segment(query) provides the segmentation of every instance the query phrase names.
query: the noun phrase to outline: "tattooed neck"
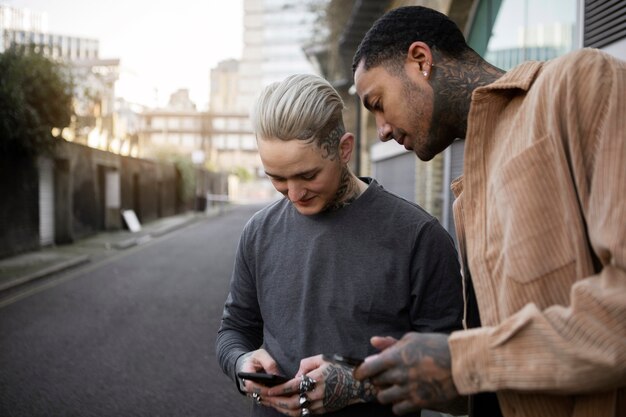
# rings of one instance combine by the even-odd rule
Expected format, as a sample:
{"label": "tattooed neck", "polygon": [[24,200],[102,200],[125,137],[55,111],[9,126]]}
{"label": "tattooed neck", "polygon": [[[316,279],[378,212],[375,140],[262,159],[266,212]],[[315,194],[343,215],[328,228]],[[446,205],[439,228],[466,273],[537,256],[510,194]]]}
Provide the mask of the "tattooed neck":
{"label": "tattooed neck", "polygon": [[352,203],[360,196],[361,192],[358,182],[360,180],[353,175],[346,166],[343,166],[339,187],[333,200],[326,205],[325,210],[332,211],[342,208]]}
{"label": "tattooed neck", "polygon": [[435,100],[434,117],[438,117],[443,127],[449,128],[454,127],[454,136],[464,139],[467,127],[467,117],[469,113],[472,93],[476,88],[490,84],[502,76],[505,72],[490,64],[473,51],[465,53],[461,58],[449,58],[433,48],[433,66],[431,80],[431,84],[435,92]]}

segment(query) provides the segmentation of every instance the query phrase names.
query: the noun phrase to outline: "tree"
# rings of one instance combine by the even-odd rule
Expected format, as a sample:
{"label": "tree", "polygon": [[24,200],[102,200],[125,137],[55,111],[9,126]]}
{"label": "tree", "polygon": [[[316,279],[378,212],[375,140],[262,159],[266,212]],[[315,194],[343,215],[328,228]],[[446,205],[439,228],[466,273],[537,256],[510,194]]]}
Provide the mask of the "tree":
{"label": "tree", "polygon": [[51,151],[55,142],[52,136],[52,129],[56,127],[60,129],[67,127],[72,119],[72,86],[60,65],[29,48],[19,48],[13,47],[0,54],[0,155],[34,155]]}

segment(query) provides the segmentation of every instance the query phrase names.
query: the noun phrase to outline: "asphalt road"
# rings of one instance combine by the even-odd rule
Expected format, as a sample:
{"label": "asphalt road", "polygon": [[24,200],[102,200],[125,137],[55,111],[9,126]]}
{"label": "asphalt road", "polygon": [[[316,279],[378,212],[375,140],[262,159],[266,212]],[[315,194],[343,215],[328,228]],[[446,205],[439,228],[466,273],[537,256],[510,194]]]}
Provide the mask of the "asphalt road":
{"label": "asphalt road", "polygon": [[231,381],[224,376],[215,359],[215,337],[228,287],[237,242],[244,224],[259,206],[243,206],[126,251],[118,256],[81,267],[24,289],[24,297],[0,309],[0,416],[125,416],[175,417],[214,416],[247,416],[251,400],[240,395]]}

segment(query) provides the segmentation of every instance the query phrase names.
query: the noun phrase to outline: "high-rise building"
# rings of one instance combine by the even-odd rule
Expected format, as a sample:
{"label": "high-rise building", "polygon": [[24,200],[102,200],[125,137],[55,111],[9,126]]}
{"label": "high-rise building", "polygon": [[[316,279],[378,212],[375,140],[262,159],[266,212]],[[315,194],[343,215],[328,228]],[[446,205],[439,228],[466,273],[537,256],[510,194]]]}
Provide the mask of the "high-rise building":
{"label": "high-rise building", "polygon": [[248,112],[260,90],[265,86],[273,82],[281,80],[295,73],[316,73],[315,69],[306,57],[302,47],[311,40],[316,15],[310,8],[310,2],[298,0],[244,0],[244,47],[239,72],[239,91],[237,107],[241,111]]}
{"label": "high-rise building", "polygon": [[217,66],[211,70],[210,81],[210,96],[209,107],[210,111],[220,113],[237,111],[236,102],[238,95],[239,73],[239,60],[233,59],[230,59],[219,62]]}
{"label": "high-rise building", "polygon": [[47,32],[47,14],[38,12],[23,8],[16,8],[9,6],[0,4],[0,31],[5,30],[19,30],[37,32]]}

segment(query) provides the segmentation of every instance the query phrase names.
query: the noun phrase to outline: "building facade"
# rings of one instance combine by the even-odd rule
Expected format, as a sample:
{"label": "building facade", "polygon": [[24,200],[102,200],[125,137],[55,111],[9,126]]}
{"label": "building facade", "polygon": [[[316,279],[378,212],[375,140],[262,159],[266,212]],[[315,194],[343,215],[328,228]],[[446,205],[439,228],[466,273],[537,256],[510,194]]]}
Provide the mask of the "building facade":
{"label": "building facade", "polygon": [[239,92],[237,100],[237,109],[242,112],[248,113],[260,89],[273,82],[282,80],[288,76],[297,73],[316,73],[315,69],[306,56],[303,50],[304,45],[311,40],[315,15],[309,7],[310,2],[294,0],[244,0],[244,45],[239,72]]}

